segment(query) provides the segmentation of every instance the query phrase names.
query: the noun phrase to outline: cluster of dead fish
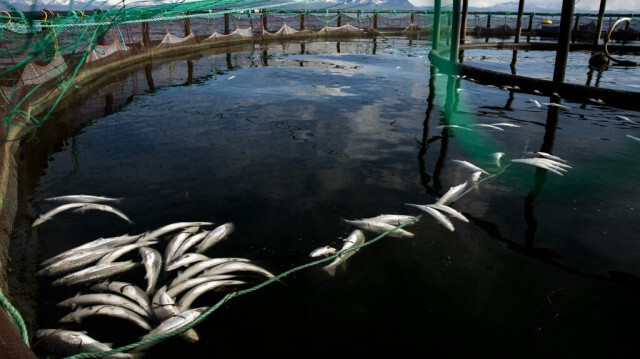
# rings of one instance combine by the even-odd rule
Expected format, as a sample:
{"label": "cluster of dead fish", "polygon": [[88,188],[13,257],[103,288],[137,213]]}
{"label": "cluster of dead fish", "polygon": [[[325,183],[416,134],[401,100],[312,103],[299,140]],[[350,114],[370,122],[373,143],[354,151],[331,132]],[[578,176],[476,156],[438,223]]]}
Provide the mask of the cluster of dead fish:
{"label": "cluster of dead fish", "polygon": [[[359,228],[343,240],[343,245],[339,250],[329,245],[316,248],[310,253],[310,257],[317,257],[335,255],[335,260],[322,268],[331,275],[335,275],[336,269],[358,250],[365,242],[363,230],[377,234],[385,234],[391,237],[413,237],[414,234],[400,227],[402,225],[406,226],[417,222],[421,216],[394,214],[382,214],[374,217],[352,220],[344,219],[344,222]],[[467,180],[459,185],[453,186],[432,204],[421,204],[405,203],[405,205],[417,208],[428,214],[450,231],[456,230],[451,219],[453,219],[468,223],[469,221],[461,212],[451,207],[454,202],[473,189],[477,189],[483,175],[487,178],[491,173],[467,161],[453,159],[453,162],[469,171]],[[522,163],[545,169],[560,176],[571,167],[566,160],[548,153],[539,151],[537,152],[524,152],[524,158],[511,159],[511,163]],[[502,169],[501,160],[506,153],[496,152],[492,154],[494,166],[498,169]]]}
{"label": "cluster of dead fish", "polygon": [[[142,234],[100,238],[68,250],[42,262],[37,276],[58,277],[51,283],[55,286],[84,286],[77,295],[62,301],[57,305],[76,309],[58,320],[62,324],[79,323],[86,317],[106,316],[122,319],[149,332],[141,340],[176,330],[189,324],[210,308],[206,306],[191,308],[195,300],[203,294],[212,291],[229,291],[248,284],[258,278],[275,278],[272,273],[244,258],[227,257],[221,258],[210,258],[204,254],[213,246],[228,237],[236,229],[231,221],[209,230],[200,228],[214,226],[213,222],[176,222]],[[111,350],[110,345],[91,338],[86,332],[62,329],[39,329],[36,337],[50,350],[59,354],[68,355],[87,352],[101,352]],[[65,209],[99,209],[114,213],[128,220],[124,214],[110,206],[100,207],[92,206],[98,201],[118,201],[118,199],[94,196],[75,195],[52,198],[51,201],[74,201],[62,205],[40,216],[33,225],[39,225]],[[144,267],[146,286],[144,290],[134,282],[117,281],[114,277],[128,272],[137,267]],[[142,351],[151,345],[147,344],[128,353],[119,353],[108,357],[116,358],[134,358],[143,355]],[[198,334],[192,328],[182,332],[181,337],[190,341],[198,341]],[[136,260],[120,260],[129,254],[137,251]]]}

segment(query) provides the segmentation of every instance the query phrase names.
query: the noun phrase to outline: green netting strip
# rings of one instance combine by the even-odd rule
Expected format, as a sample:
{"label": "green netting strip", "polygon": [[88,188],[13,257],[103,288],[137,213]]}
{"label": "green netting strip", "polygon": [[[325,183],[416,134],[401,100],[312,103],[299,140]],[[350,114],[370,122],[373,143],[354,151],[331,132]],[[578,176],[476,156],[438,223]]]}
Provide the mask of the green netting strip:
{"label": "green netting strip", "polygon": [[29,342],[28,333],[23,319],[19,312],[4,295],[0,288],[0,304],[10,316],[14,321],[17,325],[21,336],[26,345],[29,346]]}
{"label": "green netting strip", "polygon": [[222,305],[236,297],[256,291],[291,274],[302,270],[334,259],[347,253],[358,250],[363,247],[374,243],[396,230],[404,227],[419,220],[423,215],[419,215],[414,218],[379,235],[373,239],[360,245],[355,246],[327,257],[293,268],[278,275],[253,287],[246,289],[229,293],[214,305],[191,322],[175,330],[119,347],[109,351],[94,353],[83,353],[70,356],[63,359],[99,358],[131,350],[140,347],[155,343],[180,334],[192,328],[205,319]]}

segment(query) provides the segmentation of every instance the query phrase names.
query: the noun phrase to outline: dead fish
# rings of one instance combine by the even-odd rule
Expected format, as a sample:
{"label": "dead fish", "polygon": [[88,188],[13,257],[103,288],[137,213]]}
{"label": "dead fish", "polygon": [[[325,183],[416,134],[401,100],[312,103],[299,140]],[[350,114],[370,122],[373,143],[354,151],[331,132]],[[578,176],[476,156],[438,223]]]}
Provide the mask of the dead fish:
{"label": "dead fish", "polygon": [[501,167],[500,159],[506,154],[503,152],[494,152],[492,155],[495,161],[497,167]]}
{"label": "dead fish", "polygon": [[82,213],[88,210],[97,210],[112,213],[130,223],[133,223],[133,221],[127,217],[124,213],[117,209],[108,205],[91,203],[87,203],[83,206],[79,207],[74,210],[74,212]]}
{"label": "dead fish", "polygon": [[451,187],[445,194],[436,201],[436,204],[440,204],[447,205],[455,201],[460,196],[464,193],[468,184],[468,181],[465,181],[465,182],[459,185]]}
{"label": "dead fish", "polygon": [[174,257],[175,253],[184,242],[188,238],[193,234],[197,232],[200,226],[191,226],[184,229],[179,233],[172,238],[168,243],[165,248],[165,254],[164,259],[165,263],[169,263]]}
{"label": "dead fish", "polygon": [[528,101],[533,103],[539,108],[543,107],[542,106],[542,104],[538,101],[534,99],[529,99]]}
{"label": "dead fish", "polygon": [[469,220],[460,212],[448,206],[440,204],[428,204],[427,206],[431,207],[447,214],[460,220],[464,222],[469,223]]}
{"label": "dead fish", "polygon": [[152,307],[155,318],[159,321],[162,321],[172,316],[178,315],[181,311],[176,305],[176,304],[172,297],[167,294],[166,290],[166,286],[162,286],[154,295],[152,301]]}
{"label": "dead fish", "polygon": [[473,124],[470,126],[477,126],[490,128],[495,129],[501,131],[505,131],[501,127],[490,124]]}
{"label": "dead fish", "polygon": [[107,202],[113,202],[118,203],[124,198],[114,198],[102,196],[86,195],[66,195],[64,196],[60,196],[47,198],[43,201],[62,202],[75,202],[77,203],[82,202],[86,203]]}
{"label": "dead fish", "polygon": [[473,171],[473,172],[478,171],[483,171],[481,172],[488,175],[489,173],[481,168],[467,161],[454,159],[452,161],[457,163],[462,166]]}
{"label": "dead fish", "polygon": [[84,269],[67,275],[52,282],[52,285],[56,286],[65,285],[73,285],[82,284],[94,281],[98,281],[129,270],[139,265],[139,263],[135,263],[131,261],[127,261],[125,262],[117,262],[101,264],[90,267]]}
{"label": "dead fish", "polygon": [[111,263],[115,261],[123,255],[138,248],[152,245],[158,243],[158,241],[145,241],[143,242],[138,242],[126,245],[116,249],[107,254],[99,260],[97,264],[102,264]]}
{"label": "dead fish", "polygon": [[208,268],[220,265],[224,263],[231,262],[249,262],[249,259],[228,257],[226,258],[213,258],[199,262],[188,268],[176,276],[169,286],[169,287],[173,287],[181,282],[190,278],[203,271]]}
{"label": "dead fish", "polygon": [[106,293],[90,293],[86,294],[80,294],[62,301],[58,303],[58,306],[67,307],[74,309],[78,306],[93,305],[112,305],[119,306],[132,311],[144,318],[149,318],[149,313],[137,303],[123,296]]}
{"label": "dead fish", "polygon": [[89,336],[84,332],[75,331],[60,329],[40,329],[36,331],[36,337],[40,342],[44,343],[46,348],[54,352],[66,355],[85,353],[97,353],[111,350],[112,348],[111,344],[107,343],[103,343]]}
{"label": "dead fish", "polygon": [[494,123],[491,125],[496,126],[502,126],[506,127],[519,128],[520,126],[518,125],[506,122],[502,122],[498,123]]}
{"label": "dead fish", "polygon": [[538,151],[534,153],[542,157],[556,161],[563,162],[567,162],[567,161],[557,156],[552,155],[546,152]]}
{"label": "dead fish", "polygon": [[349,220],[343,219],[343,221],[356,227],[363,230],[367,230],[376,233],[384,233],[390,231],[387,236],[394,237],[413,237],[414,234],[403,229],[387,223],[379,222],[371,220]]}
{"label": "dead fish", "polygon": [[213,230],[200,242],[196,248],[196,253],[202,253],[212,246],[225,239],[235,230],[234,223],[228,222],[218,227]]}
{"label": "dead fish", "polygon": [[127,320],[137,325],[143,329],[150,331],[153,329],[149,323],[142,317],[132,311],[119,306],[111,305],[97,305],[78,309],[73,312],[68,314],[58,321],[62,323],[68,323],[75,322],[80,323],[85,318],[89,316],[100,315],[110,316]]}
{"label": "dead fish", "polygon": [[431,215],[433,217],[438,220],[438,222],[445,226],[445,227],[451,231],[454,231],[455,229],[453,225],[450,220],[437,210],[433,208],[428,205],[424,205],[405,203],[407,205],[415,207],[420,209]]}
{"label": "dead fish", "polygon": [[193,302],[201,295],[208,291],[217,289],[221,287],[236,286],[246,284],[246,282],[238,280],[217,280],[203,283],[191,289],[180,298],[176,303],[177,307],[185,310],[190,307]]}
{"label": "dead fish", "polygon": [[245,262],[234,261],[230,261],[218,265],[204,271],[204,273],[200,276],[211,276],[230,273],[237,272],[251,272],[260,274],[270,279],[275,277],[275,275],[263,268],[257,265],[251,263]]}
{"label": "dead fish", "polygon": [[215,275],[203,277],[197,277],[193,278],[183,281],[176,285],[166,290],[166,294],[173,298],[177,297],[181,293],[191,288],[196,286],[210,281],[221,280],[225,280],[230,279],[236,277],[233,275],[229,275],[223,274],[221,275]]}
{"label": "dead fish", "polygon": [[326,256],[331,255],[337,252],[337,249],[332,247],[328,245],[314,249],[310,254],[310,257],[315,257]]}
{"label": "dead fish", "polygon": [[619,115],[614,116],[618,119],[629,122],[633,124],[636,124],[636,122],[632,120],[625,116]]}
{"label": "dead fish", "polygon": [[[177,330],[189,324],[201,315],[207,311],[211,307],[198,307],[200,308],[191,309],[183,312],[176,316],[171,317],[165,320],[147,334],[139,339],[143,340]],[[137,352],[148,348],[157,343],[147,344],[134,349]]]}
{"label": "dead fish", "polygon": [[153,315],[150,298],[148,296],[143,290],[134,284],[120,281],[105,281],[100,283],[96,284],[91,287],[91,290],[97,292],[110,292],[122,295],[130,299],[135,302],[146,311],[149,315]]}
{"label": "dead fish", "polygon": [[87,265],[94,263],[111,251],[109,248],[101,248],[96,250],[88,250],[80,252],[59,260],[36,272],[36,276],[44,276],[42,275],[51,276],[70,272]]}
{"label": "dead fish", "polygon": [[41,215],[32,223],[32,227],[35,227],[53,218],[55,215],[68,210],[80,208],[89,204],[85,203],[68,203],[70,204],[65,204],[57,207]]}
{"label": "dead fish", "polygon": [[42,262],[40,266],[46,266],[78,253],[95,250],[99,248],[113,248],[118,247],[135,242],[141,235],[137,235],[131,236],[127,234],[122,236],[105,238],[100,238],[68,250]]}
{"label": "dead fish", "polygon": [[383,214],[371,218],[367,218],[367,220],[371,220],[375,221],[389,224],[397,226],[410,221],[414,221],[413,223],[417,222],[418,220],[416,216],[407,215],[387,214]]}
{"label": "dead fish", "polygon": [[331,276],[335,275],[336,268],[342,263],[343,263],[350,257],[356,253],[360,249],[350,249],[361,245],[365,242],[365,238],[364,233],[360,230],[355,230],[342,242],[344,243],[342,247],[338,253],[340,254],[330,263],[322,268],[324,270]]}
{"label": "dead fish", "polygon": [[169,224],[159,228],[150,232],[145,233],[140,240],[145,240],[155,238],[159,238],[164,235],[171,232],[184,228],[188,227],[197,226],[201,227],[202,226],[213,225],[213,222],[178,222]]}
{"label": "dead fish", "polygon": [[557,165],[561,162],[556,162],[552,160],[548,159],[540,158],[526,158],[524,159],[511,159],[512,162],[528,164],[531,165],[548,170],[563,177],[563,173],[567,170]]}
{"label": "dead fish", "polygon": [[145,279],[147,279],[147,284],[146,293],[149,294],[153,292],[162,268],[162,258],[160,252],[152,248],[146,247],[139,248],[139,252],[142,258],[142,264],[144,265],[146,272]]}
{"label": "dead fish", "polygon": [[640,141],[640,138],[630,135],[625,135],[628,137],[637,141]]}
{"label": "dead fish", "polygon": [[210,259],[212,259],[204,255],[196,253],[186,253],[176,258],[166,265],[165,270],[167,271],[171,271],[184,266],[197,262],[199,262]]}
{"label": "dead fish", "polygon": [[[172,261],[183,255],[187,251],[195,245],[202,241],[211,231],[202,231],[192,235],[185,240],[175,252],[173,256]],[[164,262],[167,264],[170,262]]]}

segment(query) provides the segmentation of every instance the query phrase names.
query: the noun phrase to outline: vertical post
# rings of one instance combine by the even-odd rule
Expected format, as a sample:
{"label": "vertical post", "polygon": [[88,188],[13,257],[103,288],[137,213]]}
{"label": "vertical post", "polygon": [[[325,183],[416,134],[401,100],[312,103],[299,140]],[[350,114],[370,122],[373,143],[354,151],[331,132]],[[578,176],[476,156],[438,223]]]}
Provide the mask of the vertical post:
{"label": "vertical post", "polygon": [[305,17],[304,13],[300,15],[300,30],[305,30]]}
{"label": "vertical post", "polygon": [[491,27],[491,13],[489,12],[487,16],[487,24],[486,29],[487,27],[486,34],[485,42],[488,42],[489,38],[489,31]]}
{"label": "vertical post", "polygon": [[571,22],[573,18],[574,8],[574,0],[563,0],[561,20],[560,25],[556,59],[554,67],[553,83],[557,86],[563,83],[565,78],[566,68],[570,48],[571,32]]}
{"label": "vertical post", "polygon": [[190,19],[186,17],[185,16],[184,22],[185,36],[189,36],[192,32],[192,30],[190,26]]}
{"label": "vertical post", "polygon": [[606,5],[606,0],[601,0],[598,14],[597,27],[593,45],[597,45],[599,42],[601,34],[604,16],[605,9]]}
{"label": "vertical post", "polygon": [[[338,13],[337,22],[337,27],[340,27],[341,25],[341,12]],[[374,27],[375,29],[375,24]]]}
{"label": "vertical post", "polygon": [[451,43],[450,62],[454,63],[458,61],[458,56],[460,40],[460,19],[461,5],[460,0],[453,0],[452,18],[451,39]]}
{"label": "vertical post", "polygon": [[460,44],[464,44],[466,40],[467,23],[468,11],[468,0],[463,0],[462,7],[461,23],[460,32],[461,32],[460,37]]}
{"label": "vertical post", "polygon": [[267,32],[267,15],[264,10],[261,11],[262,15],[262,22],[263,32]]}
{"label": "vertical post", "polygon": [[413,28],[414,20],[414,13],[412,10],[410,13],[410,28]]}
{"label": "vertical post", "polygon": [[224,15],[224,34],[226,35],[230,34],[230,16],[228,13]]}
{"label": "vertical post", "polygon": [[433,22],[432,45],[432,49],[437,50],[439,46],[440,36],[440,28],[441,6],[441,0],[434,0],[434,17]]}
{"label": "vertical post", "polygon": [[377,11],[374,11],[373,25],[373,29],[376,30],[377,30],[378,26],[377,22],[378,20],[378,15]]}
{"label": "vertical post", "polygon": [[524,4],[525,0],[520,0],[519,2],[517,20],[516,31],[514,41],[514,42],[519,44],[522,27],[522,19],[524,7]]}
{"label": "vertical post", "polygon": [[144,22],[141,24],[142,28],[142,37],[141,42],[143,47],[147,47],[150,46],[149,24],[146,22]]}
{"label": "vertical post", "polygon": [[575,18],[575,21],[573,31],[578,31],[579,27],[580,16],[578,13]]}
{"label": "vertical post", "polygon": [[530,42],[531,36],[532,28],[534,13],[531,13],[529,17],[528,29],[527,31],[528,33],[527,38],[527,42]]}

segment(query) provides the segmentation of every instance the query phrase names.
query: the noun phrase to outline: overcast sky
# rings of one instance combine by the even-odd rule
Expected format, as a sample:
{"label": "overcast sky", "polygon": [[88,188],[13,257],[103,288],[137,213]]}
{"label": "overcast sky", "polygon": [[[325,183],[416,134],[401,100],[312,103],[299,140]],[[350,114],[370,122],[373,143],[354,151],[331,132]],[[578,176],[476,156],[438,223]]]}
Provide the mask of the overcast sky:
{"label": "overcast sky", "polygon": [[[607,0],[606,9],[617,9],[640,10],[640,0]],[[525,0],[525,12],[527,5],[533,5],[545,8],[554,9],[561,9],[562,4],[562,0]],[[507,2],[518,2],[518,0],[469,0],[469,6],[478,7],[487,7]],[[576,7],[581,9],[596,10],[599,10],[600,0],[576,0]],[[434,0],[408,0],[415,6],[433,6]],[[442,0],[442,5],[450,5],[453,0]]]}

